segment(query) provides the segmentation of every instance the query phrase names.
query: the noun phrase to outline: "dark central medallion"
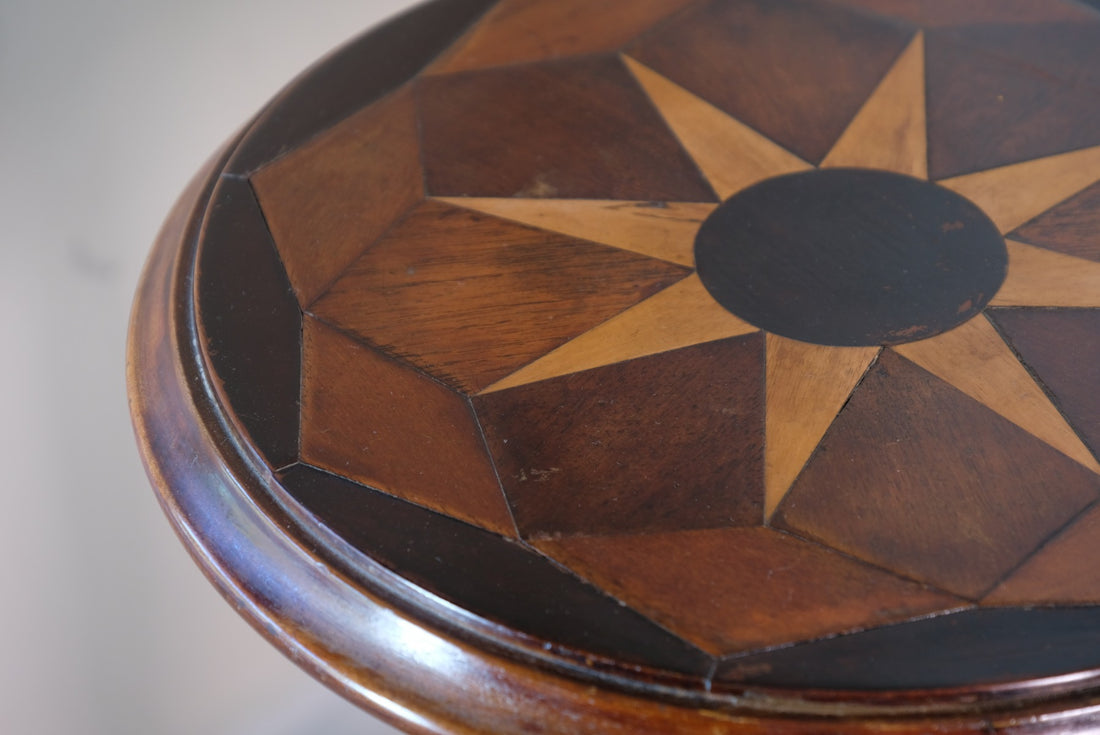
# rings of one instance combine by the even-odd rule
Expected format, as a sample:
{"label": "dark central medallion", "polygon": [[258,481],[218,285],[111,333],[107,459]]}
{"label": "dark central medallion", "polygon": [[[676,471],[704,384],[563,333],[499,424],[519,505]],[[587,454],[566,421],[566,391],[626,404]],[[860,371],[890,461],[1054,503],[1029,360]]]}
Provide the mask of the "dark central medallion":
{"label": "dark central medallion", "polygon": [[736,194],[721,205],[702,225],[695,240],[695,259],[700,278],[711,295],[727,310],[765,331],[809,343],[840,346],[890,345],[927,338],[954,328],[980,313],[1004,282],[1008,255],[999,229],[980,209],[963,197],[936,184],[895,173],[857,169],[825,169],[772,178]]}

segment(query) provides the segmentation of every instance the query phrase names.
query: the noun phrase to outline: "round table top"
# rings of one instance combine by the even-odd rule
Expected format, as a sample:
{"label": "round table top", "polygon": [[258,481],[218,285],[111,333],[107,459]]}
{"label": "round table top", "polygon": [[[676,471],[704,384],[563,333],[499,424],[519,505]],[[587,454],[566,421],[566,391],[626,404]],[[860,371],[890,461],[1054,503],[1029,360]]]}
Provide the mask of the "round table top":
{"label": "round table top", "polygon": [[[131,345],[131,393],[142,449],[167,511],[205,570],[250,619],[295,658],[350,697],[412,728],[591,731],[749,731],[762,727],[915,727],[1020,727],[1058,710],[1089,713],[1100,676],[1100,21],[1100,2],[1039,0],[436,0],[351,43],[292,83],[196,179],[162,234],[137,299]],[[545,713],[516,692],[557,702]]]}

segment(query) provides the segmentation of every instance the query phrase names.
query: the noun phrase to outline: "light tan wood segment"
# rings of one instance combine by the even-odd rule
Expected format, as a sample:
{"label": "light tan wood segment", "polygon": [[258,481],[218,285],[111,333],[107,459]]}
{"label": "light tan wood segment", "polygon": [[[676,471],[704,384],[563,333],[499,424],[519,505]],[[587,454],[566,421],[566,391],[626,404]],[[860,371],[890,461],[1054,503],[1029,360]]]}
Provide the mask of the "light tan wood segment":
{"label": "light tan wood segment", "polygon": [[770,518],[860,380],[880,352],[878,347],[859,348],[835,347],[809,344],[768,334],[766,345],[766,380],[765,519]]}
{"label": "light tan wood segment", "polygon": [[938,183],[966,197],[983,209],[1003,233],[1008,233],[1096,182],[1100,180],[1100,146],[1098,146],[944,180]]}
{"label": "light tan wood segment", "polygon": [[1100,465],[989,321],[980,316],[953,330],[930,339],[892,347],[895,351],[973,398],[1087,468],[1100,473]]}
{"label": "light tan wood segment", "polygon": [[718,195],[724,199],[764,179],[813,168],[808,163],[739,121],[630,57],[623,56],[624,60],[684,147],[693,158]]}
{"label": "light tan wood segment", "polygon": [[923,33],[918,33],[914,39],[879,85],[822,163],[822,167],[857,167],[887,170],[927,179],[928,171]]}
{"label": "light tan wood segment", "polygon": [[485,389],[482,393],[488,393],[640,357],[758,331],[755,327],[732,315],[713,300],[697,276],[694,274],[578,337]]}
{"label": "light tan wood segment", "polygon": [[547,230],[612,246],[683,265],[694,266],[694,238],[701,224],[714,210],[717,205],[704,203],[664,203],[599,200],[562,200],[503,198],[475,198],[451,197],[438,199],[449,204],[473,210]]}
{"label": "light tan wood segment", "polygon": [[991,302],[991,306],[1091,307],[1100,307],[1100,263],[1013,241],[1006,240],[1009,257],[1007,279]]}

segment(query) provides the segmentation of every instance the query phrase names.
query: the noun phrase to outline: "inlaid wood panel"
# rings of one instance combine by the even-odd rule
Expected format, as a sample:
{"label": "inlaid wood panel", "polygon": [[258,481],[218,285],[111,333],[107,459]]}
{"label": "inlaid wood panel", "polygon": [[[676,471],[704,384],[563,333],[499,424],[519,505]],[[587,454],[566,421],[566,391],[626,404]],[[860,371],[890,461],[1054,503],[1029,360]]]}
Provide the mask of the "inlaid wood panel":
{"label": "inlaid wood panel", "polygon": [[521,533],[527,536],[558,534],[682,529],[759,524],[763,511],[763,341],[760,335],[749,335],[604,367],[476,397],[474,402]]}
{"label": "inlaid wood panel", "polygon": [[562,200],[456,197],[440,200],[452,205],[471,209],[538,228],[604,244],[691,267],[694,262],[693,252],[695,236],[699,226],[717,205],[706,203],[627,202],[612,200]]}
{"label": "inlaid wood panel", "polygon": [[937,616],[903,625],[887,626],[760,654],[730,659],[719,666],[718,680],[800,686],[814,689],[895,690],[960,687],[976,679],[1001,682],[1055,675],[1064,670],[1088,670],[1100,664],[1097,644],[1100,640],[1100,608],[1027,610],[1005,609],[979,609]]}
{"label": "inlaid wood panel", "polygon": [[430,69],[428,73],[437,74],[614,50],[665,17],[688,5],[692,0],[558,0],[548,3],[543,0],[503,0],[467,37]]}
{"label": "inlaid wood panel", "polygon": [[886,574],[815,545],[768,529],[728,529],[607,537],[584,537],[538,542],[538,547],[677,633],[715,654],[755,649],[912,617],[967,604],[959,599]]}
{"label": "inlaid wood panel", "polygon": [[356,114],[292,154],[282,158],[253,175],[252,181],[286,268],[301,302],[307,306],[369,245],[424,197],[414,106],[410,90],[406,88]]}
{"label": "inlaid wood panel", "polygon": [[774,512],[835,418],[880,352],[875,346],[838,351],[823,346],[804,343],[769,334],[767,338],[766,439],[766,517]]}
{"label": "inlaid wood panel", "polygon": [[991,317],[1023,360],[1052,395],[1060,409],[1096,455],[1100,455],[1100,368],[1100,340],[1096,336],[1100,330],[1100,309],[1039,310],[1035,309],[997,309],[991,311]]}
{"label": "inlaid wood panel", "polygon": [[353,113],[403,85],[440,54],[492,5],[496,0],[437,0],[419,6],[339,50],[314,71],[280,93],[261,114],[226,166],[227,171],[240,175],[248,174],[291,150]]}
{"label": "inlaid wood panel", "polygon": [[298,452],[298,404],[302,315],[253,193],[246,180],[222,179],[214,190],[202,236],[203,246],[198,265],[198,302],[208,354],[218,382],[255,447],[275,468],[296,461]]}
{"label": "inlaid wood panel", "polygon": [[923,34],[918,34],[882,81],[823,161],[822,167],[858,167],[889,170],[927,179],[927,141]]}
{"label": "inlaid wood panel", "polygon": [[700,202],[715,201],[713,193],[618,58],[612,56],[542,63],[422,79],[419,86],[425,166],[429,193],[438,196],[581,198]]}
{"label": "inlaid wood panel", "polygon": [[679,86],[626,55],[624,61],[660,111],[665,120],[694,159],[720,198],[725,199],[750,186],[772,176],[810,169],[809,164],[713,105]]}
{"label": "inlaid wood panel", "polygon": [[707,293],[697,276],[692,275],[583,334],[490,386],[484,392],[491,392],[663,352],[759,331],[756,327],[738,318],[718,305]]}
{"label": "inlaid wood panel", "polygon": [[1100,510],[1095,506],[1038,551],[1000,584],[982,601],[987,604],[1022,605],[1055,601],[1063,603],[1100,603],[1100,566],[1095,563],[1094,553],[1100,542]]}
{"label": "inlaid wood panel", "polygon": [[907,20],[930,28],[960,26],[979,24],[1014,24],[1027,25],[1039,23],[1062,21],[1087,21],[1096,19],[1096,15],[1071,0],[969,0],[962,2],[955,0],[830,0],[855,8],[860,8],[884,15]]}
{"label": "inlaid wood panel", "polygon": [[814,164],[821,161],[911,39],[911,30],[836,6],[809,0],[721,0],[704,3],[675,17],[627,48],[627,54]]}
{"label": "inlaid wood panel", "polygon": [[[981,597],[1040,544],[1100,495],[1100,478],[986,408],[895,354],[886,350],[828,432],[816,454],[772,519],[776,526],[806,534],[844,552],[972,599]],[[991,502],[988,488],[997,488],[996,502]]]}
{"label": "inlaid wood panel", "polygon": [[1100,15],[1092,11],[1084,11],[1089,17],[1076,19],[1072,22],[1006,25],[1002,24],[979,25],[954,29],[943,35],[962,44],[983,48],[992,53],[1008,57],[1020,64],[1039,70],[1050,79],[1077,89],[1082,96],[1093,97],[1100,92]]}
{"label": "inlaid wood panel", "polygon": [[1100,264],[1094,262],[1031,246],[1007,240],[1011,263],[1006,281],[991,303],[996,306],[1094,307],[1098,306],[1100,290]]}
{"label": "inlaid wood panel", "polygon": [[606,246],[516,224],[438,202],[425,202],[365,253],[311,309],[316,315],[424,368],[433,375],[467,391],[478,391],[577,335],[683,278],[689,272],[680,266]]}
{"label": "inlaid wood panel", "polygon": [[301,451],[302,460],[416,503],[449,514],[501,534],[514,535],[514,527],[475,419],[466,400],[428,377],[381,354],[310,318],[304,322]]}
{"label": "inlaid wood panel", "polygon": [[977,46],[959,43],[950,37],[929,32],[926,38],[930,175],[937,179],[983,170],[1100,144],[1100,96],[1095,91],[1066,83],[1031,65]]}
{"label": "inlaid wood panel", "polygon": [[1100,147],[1093,147],[1058,155],[991,169],[941,181],[941,185],[966,197],[975,203],[1006,233],[1024,224],[1096,182],[1100,176]]}
{"label": "inlaid wood panel", "polygon": [[307,466],[296,466],[284,475],[283,482],[291,494],[307,509],[362,552],[420,586],[474,614],[521,630],[581,661],[594,656],[662,670],[702,675],[712,663],[707,655],[521,544]]}
{"label": "inlaid wood panel", "polygon": [[[1100,502],[1100,279],[1096,54],[1100,12],[1071,0],[504,0],[496,4],[443,0],[390,25],[369,54],[354,44],[308,73],[263,113],[235,153],[211,203],[200,202],[180,242],[201,256],[159,254],[157,263],[175,262],[170,325],[143,326],[162,366],[139,382],[141,416],[167,416],[151,450],[215,460],[179,468],[187,496],[210,508],[176,520],[219,580],[235,586],[237,567],[285,547],[284,561],[229,594],[296,657],[308,648],[354,697],[372,687],[389,700],[396,672],[411,671],[413,686],[391,700],[411,712],[425,704],[422,682],[444,676],[486,719],[430,710],[416,728],[641,732],[639,707],[663,713],[653,732],[678,732],[689,715],[716,732],[942,730],[939,712],[989,708],[951,720],[963,732],[1015,728],[1022,694],[1052,711],[1055,697],[1095,681],[1093,646],[1100,596],[1092,557]],[[557,719],[531,714],[508,686],[536,677],[538,697],[566,686],[585,704]],[[451,668],[369,616],[381,615],[462,659]],[[765,718],[740,698],[744,687],[778,687]],[[180,378],[175,407],[151,409],[168,372]],[[214,553],[201,546],[213,534],[233,537]]]}
{"label": "inlaid wood panel", "polygon": [[1010,236],[1013,240],[1057,251],[1069,255],[1100,262],[1100,239],[1096,233],[1100,232],[1100,184],[1099,182],[1014,231]]}
{"label": "inlaid wood panel", "polygon": [[937,338],[893,347],[894,351],[939,377],[1089,469],[1100,473],[1100,465],[1059,412],[988,320],[977,318]]}

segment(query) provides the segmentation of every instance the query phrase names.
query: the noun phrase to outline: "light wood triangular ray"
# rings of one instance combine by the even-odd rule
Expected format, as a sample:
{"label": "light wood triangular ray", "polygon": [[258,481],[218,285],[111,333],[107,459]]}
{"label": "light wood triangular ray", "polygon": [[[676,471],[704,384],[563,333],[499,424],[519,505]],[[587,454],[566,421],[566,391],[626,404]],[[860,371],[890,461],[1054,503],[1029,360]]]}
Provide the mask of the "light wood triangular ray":
{"label": "light wood triangular ray", "polygon": [[447,203],[536,227],[603,244],[684,265],[693,266],[695,236],[702,222],[713,212],[717,205],[704,203],[676,203],[658,204],[647,202],[596,200],[573,200],[447,197],[438,199]]}
{"label": "light wood triangular ray", "polygon": [[1085,149],[944,180],[938,183],[968,198],[980,207],[1004,233],[1008,233],[1096,182],[1100,180],[1100,146]]}
{"label": "light wood triangular ray", "polygon": [[989,321],[980,316],[951,331],[926,340],[892,347],[896,352],[929,371],[1087,468],[1100,473],[1100,465]]}
{"label": "light wood triangular ray", "polygon": [[1100,263],[1013,241],[1006,240],[1009,257],[1007,279],[991,302],[992,306],[1089,307],[1100,308]]}
{"label": "light wood triangular ray", "polygon": [[762,180],[788,173],[809,170],[812,166],[759,133],[630,57],[623,56],[625,62],[684,147],[693,158],[718,195],[724,199]]}
{"label": "light wood triangular ray", "polygon": [[640,357],[711,341],[753,333],[759,329],[729,313],[712,298],[694,274],[583,334],[482,391],[488,393]]}
{"label": "light wood triangular ray", "polygon": [[879,85],[822,163],[822,167],[856,167],[888,170],[926,179],[928,174],[923,33],[918,33]]}
{"label": "light wood triangular ray", "polygon": [[766,490],[765,519],[770,518],[853,391],[880,352],[879,347],[843,348],[808,344],[768,334],[766,353],[766,403],[765,484]]}

